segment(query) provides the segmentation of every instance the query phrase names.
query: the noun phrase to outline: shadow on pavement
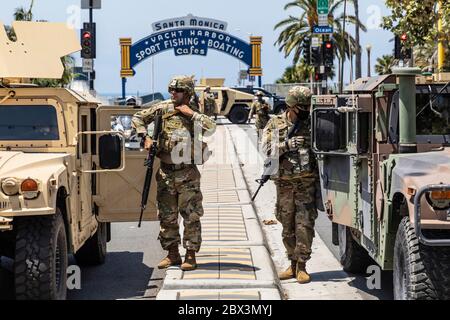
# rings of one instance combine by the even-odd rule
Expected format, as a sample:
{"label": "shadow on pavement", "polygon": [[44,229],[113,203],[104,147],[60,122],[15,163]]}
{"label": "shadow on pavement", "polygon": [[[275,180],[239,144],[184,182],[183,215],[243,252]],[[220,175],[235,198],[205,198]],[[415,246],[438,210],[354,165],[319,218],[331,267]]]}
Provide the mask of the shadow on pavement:
{"label": "shadow on pavement", "polygon": [[[153,281],[158,281],[162,279],[152,279],[154,269],[149,267],[143,263],[143,253],[137,252],[113,252],[108,254],[104,265],[89,267],[81,267],[81,290],[69,290],[67,300],[95,300],[136,299],[154,299],[156,295],[158,287],[152,284]],[[155,295],[145,296],[147,290],[155,290]],[[72,264],[76,264],[73,259]]]}

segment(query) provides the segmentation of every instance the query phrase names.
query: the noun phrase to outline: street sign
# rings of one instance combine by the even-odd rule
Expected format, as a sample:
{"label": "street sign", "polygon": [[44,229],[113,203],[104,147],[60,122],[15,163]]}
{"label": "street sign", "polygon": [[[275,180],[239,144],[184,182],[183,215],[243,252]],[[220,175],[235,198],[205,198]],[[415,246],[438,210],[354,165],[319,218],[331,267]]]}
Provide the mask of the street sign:
{"label": "street sign", "polygon": [[[89,8],[96,9],[101,9],[101,0],[81,0],[81,9],[91,9]],[[90,2],[92,2],[92,8],[90,3]]]}
{"label": "street sign", "polygon": [[328,18],[328,14],[319,14],[318,17],[318,25],[321,26],[327,26],[329,25]]}
{"label": "street sign", "polygon": [[94,70],[94,66],[93,59],[82,59],[82,71],[85,72],[93,72]]}
{"label": "street sign", "polygon": [[320,39],[317,37],[313,37],[311,40],[311,46],[314,47],[318,47],[322,46],[320,44]]}
{"label": "street sign", "polygon": [[239,75],[239,79],[242,80],[246,80],[248,76],[248,70],[240,70]]}
{"label": "street sign", "polygon": [[313,29],[313,33],[316,34],[332,34],[334,29],[333,28],[332,26],[314,26]]}
{"label": "street sign", "polygon": [[329,1],[327,0],[318,0],[317,3],[317,11],[319,15],[322,14],[328,14],[329,12]]}

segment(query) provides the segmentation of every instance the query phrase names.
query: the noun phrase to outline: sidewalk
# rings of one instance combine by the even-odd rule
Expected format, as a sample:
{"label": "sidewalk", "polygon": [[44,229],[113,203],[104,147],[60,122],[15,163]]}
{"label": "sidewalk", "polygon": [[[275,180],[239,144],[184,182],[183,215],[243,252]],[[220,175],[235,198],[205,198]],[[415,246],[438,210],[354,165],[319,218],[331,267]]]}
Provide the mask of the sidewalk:
{"label": "sidewalk", "polygon": [[229,135],[225,126],[218,126],[217,131],[210,146],[213,150],[213,157],[203,166],[198,167],[202,174],[202,182],[203,203],[205,214],[201,220],[203,241],[201,250],[197,255],[198,269],[190,272],[184,272],[176,266],[167,270],[163,285],[157,297],[158,300],[227,299],[258,300],[281,300],[277,284],[278,280],[269,253],[264,244],[264,240],[257,216],[250,201],[250,196]]}
{"label": "sidewalk", "polygon": [[[307,263],[307,269],[312,277],[312,283],[300,285],[294,280],[281,281],[282,294],[284,299],[303,300],[313,299],[318,300],[361,300],[362,298],[357,289],[351,286],[351,282],[355,279],[347,274],[316,232],[313,244],[311,260]],[[276,195],[275,185],[270,180],[260,192],[253,206],[261,223],[264,236],[271,254],[271,257],[278,273],[289,266],[281,236],[282,227],[280,223],[273,225],[263,225],[262,221],[266,219],[276,220],[274,214]],[[263,166],[263,160],[255,146],[256,132],[252,130],[253,143],[246,132],[238,126],[226,126],[232,138],[235,150],[240,163],[249,192],[254,194],[258,186],[255,180],[260,178]]]}

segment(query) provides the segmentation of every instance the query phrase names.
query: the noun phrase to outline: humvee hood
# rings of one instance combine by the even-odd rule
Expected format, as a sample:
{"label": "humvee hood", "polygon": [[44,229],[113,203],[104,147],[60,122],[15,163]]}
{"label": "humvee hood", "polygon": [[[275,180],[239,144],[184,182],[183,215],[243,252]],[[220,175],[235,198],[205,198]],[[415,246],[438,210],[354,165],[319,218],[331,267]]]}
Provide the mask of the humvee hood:
{"label": "humvee hood", "polygon": [[34,153],[12,152],[0,151],[0,178],[12,177],[19,178],[33,178],[44,179],[61,170],[61,167],[64,167],[64,158],[68,156],[67,154],[47,153]]}
{"label": "humvee hood", "polygon": [[394,190],[404,187],[414,186],[418,189],[429,184],[450,184],[450,148],[445,148],[443,151],[413,154],[398,155],[395,166],[392,173],[392,177],[394,185]]}

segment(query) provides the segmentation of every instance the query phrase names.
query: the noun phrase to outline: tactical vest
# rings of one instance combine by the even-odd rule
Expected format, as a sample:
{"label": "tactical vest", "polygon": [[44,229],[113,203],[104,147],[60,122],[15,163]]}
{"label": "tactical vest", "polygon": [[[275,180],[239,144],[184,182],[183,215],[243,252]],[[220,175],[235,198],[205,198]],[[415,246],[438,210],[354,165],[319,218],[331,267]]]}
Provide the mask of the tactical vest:
{"label": "tactical vest", "polygon": [[[305,145],[295,151],[290,151],[282,155],[279,159],[279,172],[273,177],[274,179],[289,180],[297,179],[297,178],[314,174],[316,167],[316,162],[311,147],[310,122],[309,119],[301,121],[300,127],[298,131],[294,136],[300,136],[305,138]],[[279,143],[285,143],[290,127],[288,125],[285,114],[284,115],[275,117],[274,120],[274,127],[279,130]]]}
{"label": "tactical vest", "polygon": [[183,163],[201,165],[205,163],[209,158],[211,154],[207,144],[203,140],[202,128],[194,128],[194,122],[182,114],[174,112],[164,113],[163,116],[162,131],[160,136],[159,145],[159,151],[158,156],[163,162],[171,164],[178,164]]}

